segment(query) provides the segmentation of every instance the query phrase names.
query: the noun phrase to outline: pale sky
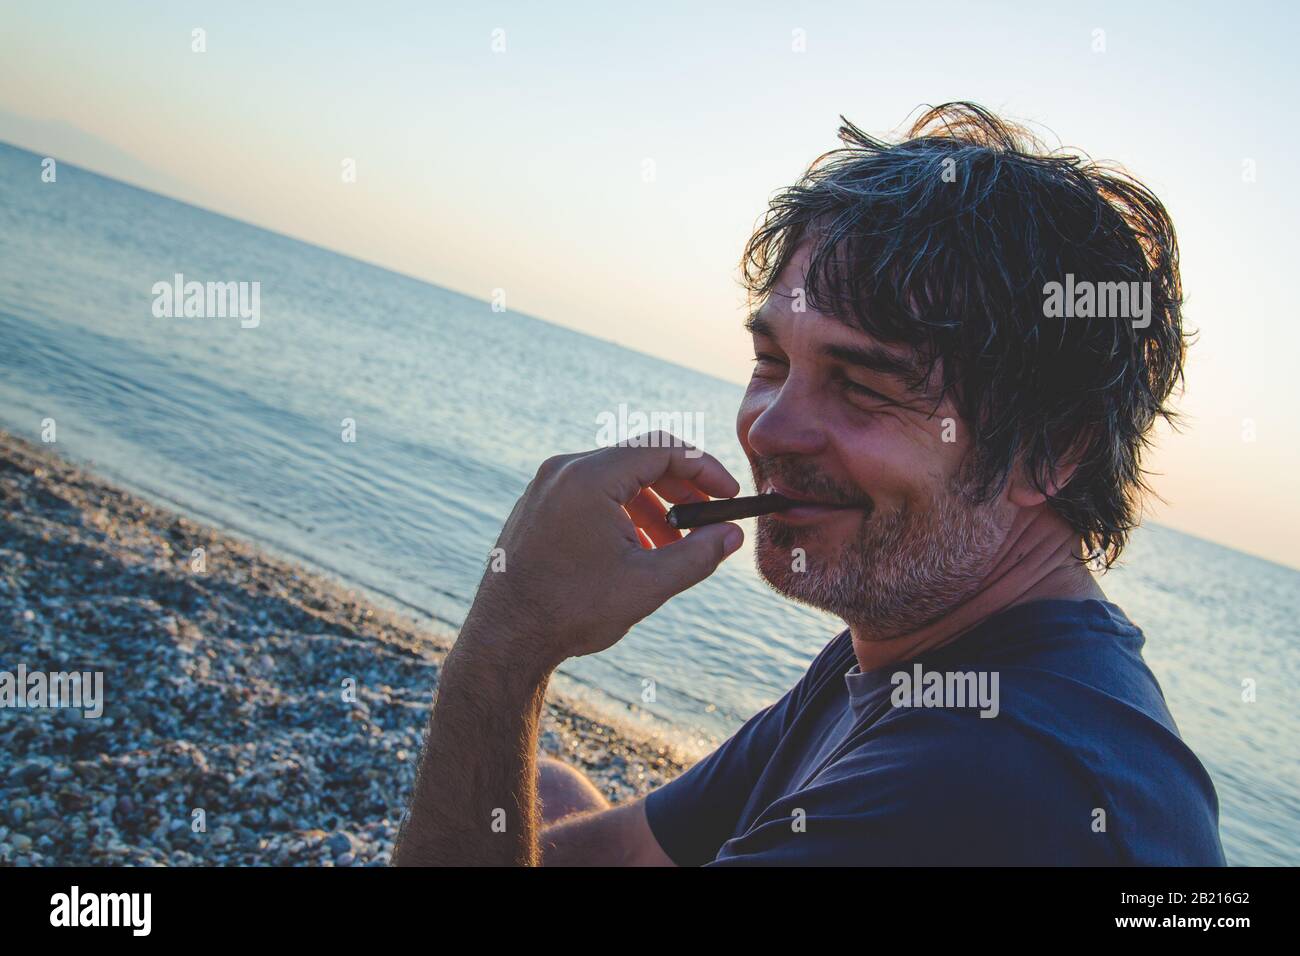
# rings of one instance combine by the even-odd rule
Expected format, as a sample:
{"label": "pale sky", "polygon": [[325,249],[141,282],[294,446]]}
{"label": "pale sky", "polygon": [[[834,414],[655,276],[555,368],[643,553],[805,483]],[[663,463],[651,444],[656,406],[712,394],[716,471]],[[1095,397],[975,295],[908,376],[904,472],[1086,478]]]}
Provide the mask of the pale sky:
{"label": "pale sky", "polygon": [[[894,4],[660,3],[655,5],[381,2],[356,3],[6,2],[0,9],[0,139],[484,299],[503,288],[508,307],[735,381],[750,371],[736,266],[742,246],[769,197],[836,142],[839,113],[876,134],[896,131],[921,104],[968,98],[1035,127],[1049,139],[1125,165],[1163,199],[1180,233],[1188,325],[1200,331],[1189,361],[1185,434],[1163,437],[1155,457],[1156,521],[1297,567],[1300,514],[1292,499],[1300,466],[1300,427],[1295,410],[1300,315],[1290,286],[1300,199],[1295,167],[1300,141],[1293,118],[1297,72],[1291,46],[1300,18],[1284,4],[1061,4]],[[343,183],[341,164],[355,159],[357,182]],[[192,51],[194,29],[205,30],[206,53]]]}

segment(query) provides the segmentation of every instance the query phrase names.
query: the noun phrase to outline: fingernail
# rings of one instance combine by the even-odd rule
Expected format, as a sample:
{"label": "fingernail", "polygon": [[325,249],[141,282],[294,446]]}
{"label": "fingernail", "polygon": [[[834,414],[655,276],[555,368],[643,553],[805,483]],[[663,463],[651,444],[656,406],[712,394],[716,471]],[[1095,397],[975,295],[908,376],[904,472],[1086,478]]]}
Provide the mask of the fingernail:
{"label": "fingernail", "polygon": [[743,532],[738,528],[733,526],[726,533],[724,537],[724,552],[727,556],[735,552],[742,544],[744,539]]}

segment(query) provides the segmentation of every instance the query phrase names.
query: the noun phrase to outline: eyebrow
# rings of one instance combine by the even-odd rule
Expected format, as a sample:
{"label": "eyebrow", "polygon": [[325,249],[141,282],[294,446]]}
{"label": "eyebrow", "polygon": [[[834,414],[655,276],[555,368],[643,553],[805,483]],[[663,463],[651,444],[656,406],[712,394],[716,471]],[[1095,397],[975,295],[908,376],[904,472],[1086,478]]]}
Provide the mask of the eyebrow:
{"label": "eyebrow", "polygon": [[747,317],[744,323],[745,330],[753,334],[775,339],[771,324],[757,312],[751,312]]}
{"label": "eyebrow", "polygon": [[[898,378],[905,384],[913,382],[918,375],[919,369],[913,361],[899,357],[878,346],[831,345],[824,345],[821,352],[828,357],[844,363]],[[777,340],[772,324],[756,312],[750,314],[744,324],[745,329],[753,334]]]}
{"label": "eyebrow", "polygon": [[827,345],[822,348],[823,354],[844,363],[909,381],[915,377],[917,372],[915,365],[910,361],[896,356],[878,347],[867,347],[836,345]]}

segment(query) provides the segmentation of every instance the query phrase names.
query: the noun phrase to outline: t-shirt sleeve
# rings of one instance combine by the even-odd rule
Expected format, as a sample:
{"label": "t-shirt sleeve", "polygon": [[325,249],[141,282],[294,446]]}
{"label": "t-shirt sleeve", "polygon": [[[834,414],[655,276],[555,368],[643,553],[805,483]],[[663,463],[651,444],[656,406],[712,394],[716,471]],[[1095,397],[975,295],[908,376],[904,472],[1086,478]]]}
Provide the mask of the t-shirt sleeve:
{"label": "t-shirt sleeve", "polygon": [[776,748],[792,705],[793,689],[778,701],[756,714],[729,739],[683,774],[646,796],[645,810],[650,827],[662,849],[679,866],[699,866],[712,860],[721,846],[732,834],[743,809],[764,767]]}
{"label": "t-shirt sleeve", "polygon": [[714,859],[722,845],[732,836],[744,808],[785,732],[797,714],[812,683],[822,678],[836,656],[843,657],[843,634],[824,649],[805,674],[781,699],[754,715],[727,741],[676,779],[647,795],[645,808],[649,825],[662,849],[678,866],[700,866]]}
{"label": "t-shirt sleeve", "polygon": [[1093,826],[1101,796],[1092,797],[1068,762],[1014,728],[975,718],[929,714],[908,715],[893,733],[839,762],[801,789],[768,806],[744,834],[724,842],[710,866],[985,865],[992,859],[1007,865],[1115,865],[1120,862],[1111,839]]}

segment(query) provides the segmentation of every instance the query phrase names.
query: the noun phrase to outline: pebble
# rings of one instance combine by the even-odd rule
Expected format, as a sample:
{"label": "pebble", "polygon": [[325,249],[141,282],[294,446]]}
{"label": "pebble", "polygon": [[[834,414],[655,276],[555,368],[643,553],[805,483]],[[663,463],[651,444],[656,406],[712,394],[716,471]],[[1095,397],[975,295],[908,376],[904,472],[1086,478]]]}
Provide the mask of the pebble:
{"label": "pebble", "polygon": [[10,781],[20,784],[31,784],[41,779],[47,773],[47,768],[40,763],[30,762],[12,769],[9,776]]}
{"label": "pebble", "polygon": [[350,834],[343,832],[332,834],[326,841],[326,847],[334,856],[338,857],[346,854],[350,854],[353,850],[353,839]]}

